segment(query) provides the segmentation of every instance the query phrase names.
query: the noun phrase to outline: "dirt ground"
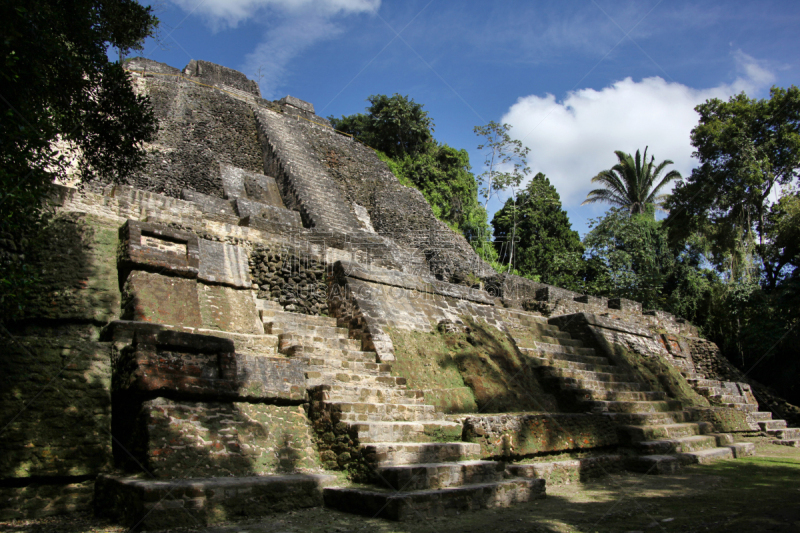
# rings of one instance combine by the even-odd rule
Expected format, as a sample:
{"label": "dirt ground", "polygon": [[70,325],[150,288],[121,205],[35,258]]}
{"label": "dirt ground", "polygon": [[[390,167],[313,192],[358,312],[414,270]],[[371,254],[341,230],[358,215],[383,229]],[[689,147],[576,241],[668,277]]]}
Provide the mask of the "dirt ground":
{"label": "dirt ground", "polygon": [[[711,465],[687,467],[682,474],[670,476],[649,476],[629,473],[609,476],[589,483],[547,488],[547,498],[508,509],[477,511],[454,516],[400,523],[357,516],[320,508],[287,513],[252,521],[233,523],[204,528],[184,528],[168,530],[177,533],[292,533],[405,532],[412,533],[479,532],[490,531],[494,533],[531,532],[563,533],[570,532],[743,532],[800,533],[800,449],[773,445],[763,439],[751,438],[757,444],[757,456],[733,461],[720,461]],[[122,532],[126,529],[84,515],[0,524],[0,533],[77,533]]]}

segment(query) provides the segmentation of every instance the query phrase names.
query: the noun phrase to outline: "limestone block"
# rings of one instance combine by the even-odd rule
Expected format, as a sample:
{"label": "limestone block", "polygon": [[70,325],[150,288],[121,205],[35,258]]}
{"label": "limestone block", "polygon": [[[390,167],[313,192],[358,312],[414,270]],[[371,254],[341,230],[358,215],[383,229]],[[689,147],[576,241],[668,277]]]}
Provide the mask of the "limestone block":
{"label": "limestone block", "polygon": [[313,104],[299,99],[288,95],[277,102],[280,104],[287,104],[293,106],[309,113],[314,114],[315,112]]}
{"label": "limestone block", "polygon": [[124,276],[133,269],[154,270],[167,274],[189,278],[197,278],[199,263],[199,250],[198,239],[196,235],[171,228],[167,226],[136,221],[128,220],[120,230],[120,236],[122,243],[121,254],[119,260],[119,267]]}
{"label": "limestone block", "polygon": [[203,478],[222,476],[246,476],[293,472],[318,468],[318,455],[314,446],[309,421],[302,406],[284,406],[264,404],[172,401],[163,397],[142,403],[134,425],[136,430],[123,437],[122,445],[141,454],[138,458],[156,478],[176,477]]}
{"label": "limestone block", "polygon": [[614,309],[637,314],[642,314],[642,307],[641,303],[622,298],[612,298],[608,300],[608,309]]}
{"label": "limestone block", "polygon": [[464,440],[481,444],[482,457],[503,456],[520,456],[535,453],[559,451],[617,445],[619,442],[615,426],[607,417],[595,414],[510,414],[506,415],[468,416],[464,419]]}
{"label": "limestone block", "polygon": [[199,284],[197,288],[200,314],[203,328],[213,329],[237,333],[254,334],[263,334],[263,327],[258,316],[254,300],[251,292],[218,285]]}
{"label": "limestone block", "polygon": [[200,398],[217,398],[259,400],[302,401],[305,396],[304,365],[300,360],[235,353],[235,341],[221,337],[170,330],[158,325],[138,322],[115,321],[109,326],[109,334],[115,344],[113,363],[113,386],[115,391],[130,395],[175,394]]}
{"label": "limestone block", "polygon": [[248,261],[248,252],[241,247],[204,239],[199,239],[199,254],[200,258],[199,265],[198,280],[231,286],[248,290],[251,286]]}
{"label": "limestone block", "polygon": [[253,201],[242,198],[237,198],[235,203],[238,216],[241,218],[240,225],[247,226],[255,226],[256,221],[263,220],[273,223],[285,224],[296,227],[302,227],[301,217],[298,212]]}
{"label": "limestone block", "polygon": [[173,277],[142,271],[134,271],[127,278],[123,291],[123,319],[191,327],[203,327],[198,294],[198,285],[196,280]]}
{"label": "limestone block", "polygon": [[248,93],[260,98],[261,94],[258,84],[254,81],[249,79],[242,73],[226,67],[206,61],[198,60],[191,60],[188,65],[184,68],[183,73],[187,76],[195,78],[207,84],[219,86],[224,88],[229,87]]}

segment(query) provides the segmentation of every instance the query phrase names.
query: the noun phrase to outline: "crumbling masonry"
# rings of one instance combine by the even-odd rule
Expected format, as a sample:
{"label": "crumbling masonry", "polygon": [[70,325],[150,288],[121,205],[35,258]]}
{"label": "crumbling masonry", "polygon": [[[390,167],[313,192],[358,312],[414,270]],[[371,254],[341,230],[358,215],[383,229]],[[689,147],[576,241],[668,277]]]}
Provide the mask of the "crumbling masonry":
{"label": "crumbling masonry", "polygon": [[[798,445],[800,432],[773,418],[763,400],[687,322],[627,300],[594,298],[492,271],[462,238],[437,219],[419,191],[403,186],[371,149],[335,132],[310,104],[290,96],[275,102],[262,99],[256,84],[234,70],[195,60],[182,71],[146,59],[128,61],[136,89],[150,96],[160,127],[157,140],[147,147],[147,168],[124,184],[54,188],[52,200],[58,214],[48,231],[49,244],[32,258],[44,276],[29,317],[14,326],[0,362],[2,430],[0,437],[0,519],[23,518],[87,509],[142,529],[205,524],[311,506],[325,506],[398,520],[510,505],[544,497],[547,484],[574,482],[623,469],[652,473],[675,473],[682,465],[753,454],[753,446],[736,440],[738,432],[765,431],[782,444]],[[537,411],[491,410],[485,380],[464,363],[455,370],[414,361],[398,340],[422,333],[445,343],[473,337],[477,329],[492,332],[520,368],[501,377],[509,383],[524,373]],[[580,460],[519,463],[519,459],[579,450],[596,452]],[[452,386],[424,384],[425,373],[457,376]],[[373,488],[353,488],[332,471],[342,471]],[[505,361],[489,361],[490,368],[512,368]]]}

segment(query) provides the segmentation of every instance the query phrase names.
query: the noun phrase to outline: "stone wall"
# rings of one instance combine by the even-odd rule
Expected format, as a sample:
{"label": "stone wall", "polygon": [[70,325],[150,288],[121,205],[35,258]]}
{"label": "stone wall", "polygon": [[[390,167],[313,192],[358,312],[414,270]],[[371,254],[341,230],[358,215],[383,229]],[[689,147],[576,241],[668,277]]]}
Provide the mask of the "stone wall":
{"label": "stone wall", "polygon": [[0,363],[0,423],[3,429],[0,447],[0,520],[45,516],[90,508],[93,477],[112,468],[111,437],[110,344],[98,341],[97,328],[91,326],[65,325],[58,326],[28,326],[15,329],[11,339],[3,338],[4,348]]}
{"label": "stone wall", "polygon": [[156,140],[145,147],[147,152],[145,169],[127,183],[141,189],[179,198],[183,189],[188,189],[219,198],[224,197],[219,164],[224,162],[251,172],[263,172],[262,153],[257,132],[254,114],[249,104],[231,95],[189,82],[177,77],[156,74],[147,76],[136,75],[134,81],[137,90],[149,96],[159,127]]}
{"label": "stone wall", "polygon": [[307,417],[302,405],[289,406],[236,402],[232,403],[173,401],[161,397],[143,402],[134,422],[135,430],[120,442],[152,476],[163,478],[179,478],[258,475],[309,470],[318,468],[318,453],[314,446]]}
{"label": "stone wall", "polygon": [[463,436],[465,441],[480,443],[483,458],[520,457],[549,452],[597,448],[607,446],[614,446],[619,444],[616,427],[608,417],[591,414],[510,414],[506,415],[465,416],[464,420],[464,431]]}
{"label": "stone wall", "polygon": [[258,298],[278,302],[287,311],[315,315],[326,315],[328,311],[327,288],[324,264],[317,259],[292,253],[287,248],[280,246],[260,245],[255,247],[250,258],[250,270],[253,283],[258,286]]}

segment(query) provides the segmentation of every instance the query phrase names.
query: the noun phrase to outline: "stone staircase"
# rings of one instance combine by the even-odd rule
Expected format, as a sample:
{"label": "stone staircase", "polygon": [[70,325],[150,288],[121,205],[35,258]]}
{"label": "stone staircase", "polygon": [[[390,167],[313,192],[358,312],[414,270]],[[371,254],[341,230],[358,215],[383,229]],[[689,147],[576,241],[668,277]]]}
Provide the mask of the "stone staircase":
{"label": "stone staircase", "polygon": [[449,421],[431,405],[425,404],[423,391],[407,389],[404,378],[391,376],[391,364],[378,363],[376,353],[360,351],[360,342],[349,338],[347,328],[337,327],[337,319],[283,312],[275,303],[260,302],[259,307],[266,334],[278,335],[280,352],[295,358],[299,357],[307,361],[306,384],[311,393],[312,416],[329,416],[338,434],[357,445],[369,469],[371,486],[364,488],[329,487],[324,489],[325,505],[345,511],[400,520],[437,516],[481,508],[503,507],[545,496],[545,485],[542,479],[506,478],[504,462],[480,460],[480,444],[461,442],[462,424]]}
{"label": "stone staircase", "polygon": [[706,463],[716,459],[735,458],[754,454],[754,446],[749,443],[734,443],[731,435],[716,433],[710,423],[693,421],[689,412],[683,410],[680,401],[668,398],[665,392],[650,390],[634,376],[613,364],[608,358],[599,356],[589,347],[541,317],[514,312],[515,325],[510,330],[519,348],[538,369],[541,377],[572,396],[580,408],[609,417],[617,426],[622,442],[630,446],[640,454],[628,461],[628,468],[649,473],[669,473],[678,470],[682,464]]}
{"label": "stone staircase", "polygon": [[690,372],[681,372],[697,392],[708,398],[711,404],[739,410],[745,412],[752,427],[760,430],[773,437],[772,444],[800,447],[800,428],[788,428],[785,420],[772,420],[772,413],[758,410],[758,404],[752,395],[749,384],[705,379],[701,374]]}

